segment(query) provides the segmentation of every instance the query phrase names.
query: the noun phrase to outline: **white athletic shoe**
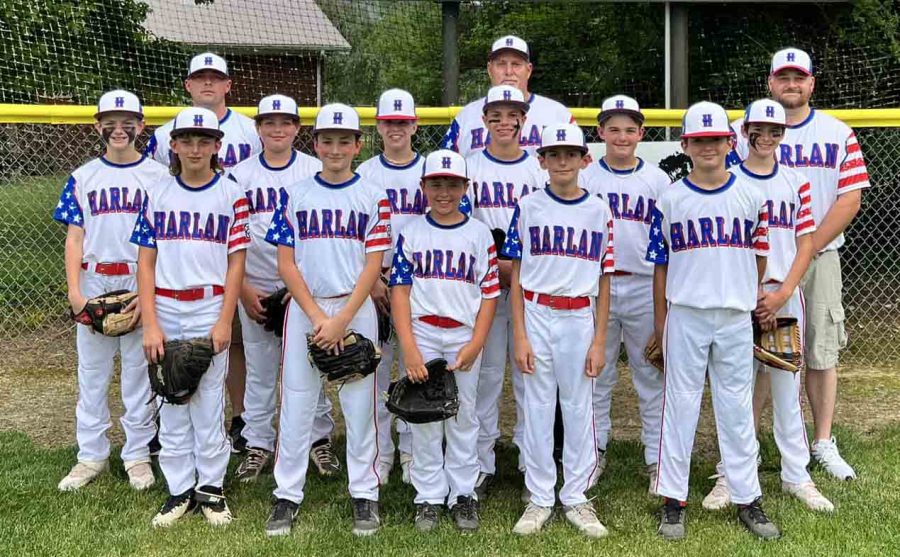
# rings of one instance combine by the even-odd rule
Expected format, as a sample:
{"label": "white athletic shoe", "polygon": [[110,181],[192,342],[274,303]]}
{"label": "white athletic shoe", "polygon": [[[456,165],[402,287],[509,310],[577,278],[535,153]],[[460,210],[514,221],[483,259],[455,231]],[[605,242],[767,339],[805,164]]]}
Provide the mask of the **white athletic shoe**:
{"label": "white athletic shoe", "polygon": [[840,456],[835,439],[833,436],[830,440],[817,440],[812,446],[811,452],[812,456],[818,464],[824,467],[826,471],[836,478],[842,480],[851,480],[856,479],[856,474],[852,467]]}
{"label": "white athletic shoe", "polygon": [[608,535],[608,531],[604,525],[598,519],[594,508],[589,502],[576,505],[563,507],[566,519],[582,533],[588,537],[595,538],[600,538]]}
{"label": "white athletic shoe", "polygon": [[813,482],[807,482],[798,484],[785,482],[781,482],[783,491],[794,496],[804,503],[808,508],[814,511],[825,512],[834,512],[834,506],[829,500],[822,495]]}
{"label": "white athletic shoe", "polygon": [[175,522],[194,509],[197,503],[193,500],[194,490],[189,490],[181,495],[170,495],[164,504],[152,520],[151,523],[154,528],[163,528],[172,526]]}
{"label": "white athletic shoe", "polygon": [[124,467],[129,478],[129,482],[132,488],[139,491],[147,489],[154,485],[155,479],[152,468],[148,460],[138,460],[134,461],[124,461]]}
{"label": "white athletic shoe", "polygon": [[400,452],[400,458],[399,458],[402,471],[402,482],[411,485],[410,468],[412,461],[412,455],[404,452]]}
{"label": "white athletic shoe", "polygon": [[658,493],[656,491],[656,487],[658,480],[658,466],[657,462],[652,464],[648,464],[646,468],[649,478],[649,485],[648,492],[650,496],[658,496]]}
{"label": "white athletic shoe", "polygon": [[207,486],[202,486],[196,489],[194,498],[198,505],[201,513],[211,526],[226,526],[232,522],[233,516],[227,504],[223,489],[221,487]]}
{"label": "white athletic shoe", "polygon": [[67,475],[59,483],[57,488],[61,491],[73,491],[79,489],[89,483],[100,474],[108,469],[108,459],[101,461],[81,461],[77,462]]}
{"label": "white athletic shoe", "polygon": [[731,504],[730,492],[725,475],[717,474],[710,477],[709,479],[716,479],[716,483],[712,489],[702,501],[703,508],[712,511],[724,509]]}
{"label": "white athletic shoe", "polygon": [[539,532],[552,515],[552,508],[539,506],[529,502],[524,512],[513,528],[513,533],[521,535],[530,535]]}

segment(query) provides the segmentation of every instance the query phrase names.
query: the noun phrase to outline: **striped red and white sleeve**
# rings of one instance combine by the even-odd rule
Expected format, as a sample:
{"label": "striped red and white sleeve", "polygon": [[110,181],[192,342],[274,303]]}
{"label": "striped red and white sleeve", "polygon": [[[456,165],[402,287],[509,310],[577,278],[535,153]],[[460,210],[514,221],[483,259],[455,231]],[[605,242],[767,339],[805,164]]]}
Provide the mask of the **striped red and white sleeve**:
{"label": "striped red and white sleeve", "polygon": [[860,146],[854,132],[851,132],[846,142],[845,147],[846,155],[840,167],[838,186],[838,195],[860,189],[871,187],[867,170]]}
{"label": "striped red and white sleeve", "polygon": [[812,214],[811,205],[811,187],[809,182],[804,182],[800,187],[798,191],[798,199],[799,201],[795,218],[795,232],[798,237],[816,231],[816,224]]}
{"label": "striped red and white sleeve", "polygon": [[768,205],[766,202],[759,210],[758,215],[758,222],[752,236],[752,246],[755,251],[755,255],[762,257],[769,257],[769,233],[768,224],[769,220]]}
{"label": "striped red and white sleeve", "polygon": [[391,244],[390,215],[391,216],[389,201],[386,196],[379,199],[375,212],[376,217],[370,227],[366,234],[365,249],[366,253],[390,250]]}
{"label": "striped red and white sleeve", "polygon": [[500,291],[498,259],[495,244],[490,240],[487,250],[488,269],[480,284],[483,299],[489,299],[499,297]]}
{"label": "striped red and white sleeve", "polygon": [[240,197],[233,205],[234,220],[229,232],[228,245],[228,255],[239,250],[248,248],[250,243],[249,220],[249,201],[244,197]]}
{"label": "striped red and white sleeve", "polygon": [[614,241],[613,224],[613,220],[609,218],[607,225],[607,239],[606,250],[602,260],[602,274],[610,274],[615,272]]}

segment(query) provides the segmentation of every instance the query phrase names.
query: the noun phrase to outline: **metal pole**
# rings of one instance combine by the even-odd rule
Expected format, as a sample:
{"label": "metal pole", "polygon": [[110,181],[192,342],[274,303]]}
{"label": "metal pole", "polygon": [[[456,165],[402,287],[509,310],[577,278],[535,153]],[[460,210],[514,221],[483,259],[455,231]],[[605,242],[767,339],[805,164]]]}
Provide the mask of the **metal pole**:
{"label": "metal pole", "polygon": [[676,2],[671,5],[671,26],[670,45],[671,51],[670,55],[671,71],[671,105],[675,108],[688,108],[688,77],[689,67],[688,22],[688,4]]}
{"label": "metal pole", "polygon": [[[665,108],[670,110],[671,106],[671,3],[667,1],[665,4],[664,43],[664,84]],[[668,125],[665,129],[665,138],[667,142],[671,140],[670,134],[671,129]]]}
{"label": "metal pole", "polygon": [[459,89],[458,85],[459,77],[458,32],[459,6],[461,0],[440,0],[442,5],[443,68],[443,89],[442,102],[444,106],[458,105],[459,95]]}

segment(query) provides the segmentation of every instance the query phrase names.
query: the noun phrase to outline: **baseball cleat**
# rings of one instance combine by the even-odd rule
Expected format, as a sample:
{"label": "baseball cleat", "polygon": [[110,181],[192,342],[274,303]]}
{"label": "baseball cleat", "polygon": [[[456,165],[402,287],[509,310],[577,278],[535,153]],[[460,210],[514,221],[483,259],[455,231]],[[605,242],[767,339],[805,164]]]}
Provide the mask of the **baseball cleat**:
{"label": "baseball cleat", "polygon": [[201,486],[195,491],[194,498],[198,505],[201,513],[209,524],[213,526],[225,526],[231,523],[234,518],[227,504],[222,487],[206,486]]}
{"label": "baseball cleat", "polygon": [[324,438],[313,444],[310,453],[310,458],[320,475],[327,477],[331,477],[337,475],[341,470],[340,462],[333,451],[330,439]]}
{"label": "baseball cleat", "polygon": [[761,498],[758,498],[751,503],[744,505],[738,505],[738,515],[739,519],[749,531],[758,537],[764,540],[772,540],[780,537],[781,533],[777,526],[770,521],[765,514],[761,506]]}
{"label": "baseball cleat", "polygon": [[108,469],[108,460],[101,461],[81,461],[77,462],[67,475],[59,482],[58,487],[59,491],[73,491],[81,488],[89,483],[102,473]]}
{"label": "baseball cleat", "polygon": [[783,491],[792,495],[801,501],[810,509],[814,511],[825,512],[834,512],[834,506],[829,500],[822,495],[813,482],[807,482],[798,484],[786,482],[782,482],[782,487]]}
{"label": "baseball cleat", "polygon": [[192,489],[178,495],[170,495],[164,504],[152,520],[151,523],[154,528],[168,527],[174,524],[176,521],[195,508],[196,504],[194,500],[194,490]]}
{"label": "baseball cleat", "polygon": [[478,503],[473,497],[465,496],[458,496],[456,503],[451,509],[451,514],[458,530],[465,534],[468,533],[473,533],[478,530],[479,526],[478,507]]}
{"label": "baseball cleat", "polygon": [[272,453],[264,449],[253,447],[248,447],[246,455],[235,471],[235,476],[237,480],[243,483],[247,483],[254,482],[262,473],[266,468],[270,462]]}
{"label": "baseball cleat", "polygon": [[232,447],[231,452],[234,454],[241,454],[245,452],[247,447],[247,440],[242,434],[243,430],[246,425],[240,414],[232,417],[231,423],[228,432],[228,437]]}
{"label": "baseball cleat", "polygon": [[410,469],[412,462],[412,455],[404,452],[400,452],[400,462],[402,473],[402,482],[406,484],[411,484]]}
{"label": "baseball cleat", "polygon": [[685,504],[677,500],[673,499],[665,498],[664,503],[661,509],[661,516],[658,531],[662,538],[668,541],[680,540],[685,538],[686,534],[685,526],[686,510]]}
{"label": "baseball cleat", "polygon": [[717,474],[710,477],[710,479],[716,478],[716,483],[712,489],[702,501],[702,505],[704,509],[713,511],[723,509],[731,504],[730,490],[727,483],[725,476],[721,474]]}
{"label": "baseball cleat", "polygon": [[414,521],[416,530],[420,532],[429,532],[433,530],[438,526],[440,519],[440,506],[428,503],[416,504],[416,511]]}
{"label": "baseball cleat", "polygon": [[851,480],[856,479],[856,474],[852,467],[843,459],[839,453],[836,443],[836,439],[833,437],[829,440],[817,440],[813,445],[811,451],[813,459],[829,473],[834,477],[840,480]]}
{"label": "baseball cleat", "polygon": [[480,471],[474,488],[479,500],[485,500],[496,477],[492,474],[488,474]]}
{"label": "baseball cleat", "polygon": [[285,536],[290,534],[293,524],[299,511],[299,505],[291,501],[284,499],[278,499],[274,504],[271,512],[265,526],[265,534],[270,537],[279,536]]}
{"label": "baseball cleat", "polygon": [[352,498],[353,524],[352,533],[357,536],[369,536],[375,534],[380,527],[381,523],[379,513],[379,507],[378,502],[359,498]]}
{"label": "baseball cleat", "polygon": [[595,508],[588,502],[570,506],[564,506],[563,509],[566,519],[582,533],[588,537],[595,538],[600,538],[608,535],[608,531],[604,525],[597,518]]}
{"label": "baseball cleat", "polygon": [[656,486],[658,482],[658,463],[654,463],[646,466],[647,473],[649,477],[649,483],[648,494],[655,497],[659,495],[656,490]]}
{"label": "baseball cleat", "polygon": [[524,512],[513,528],[513,533],[521,535],[531,535],[539,532],[546,523],[551,518],[552,512],[552,507],[544,507],[529,503]]}
{"label": "baseball cleat", "polygon": [[147,460],[140,461],[126,461],[124,465],[131,487],[137,490],[144,490],[149,488],[155,483],[155,479],[152,468]]}

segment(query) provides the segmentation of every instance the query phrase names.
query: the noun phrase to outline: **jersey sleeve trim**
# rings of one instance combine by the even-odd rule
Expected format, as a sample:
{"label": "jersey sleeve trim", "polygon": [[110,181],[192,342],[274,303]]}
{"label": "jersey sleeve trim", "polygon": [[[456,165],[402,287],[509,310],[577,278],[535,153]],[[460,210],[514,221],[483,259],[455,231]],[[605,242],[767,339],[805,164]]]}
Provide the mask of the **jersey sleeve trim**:
{"label": "jersey sleeve trim", "polygon": [[234,218],[233,225],[230,230],[229,234],[228,251],[229,254],[242,249],[248,249],[250,242],[249,219],[249,202],[246,198],[242,197],[233,204]]}
{"label": "jersey sleeve trim", "polygon": [[145,197],[141,211],[138,214],[135,226],[130,239],[130,242],[142,247],[153,249],[157,249],[155,230],[148,216],[149,210],[149,198]]}
{"label": "jersey sleeve trim", "polygon": [[70,176],[67,181],[63,189],[58,203],[53,213],[52,219],[65,225],[73,225],[84,228],[84,217],[82,209],[78,200],[77,187],[77,182],[74,176]]}
{"label": "jersey sleeve trim", "polygon": [[797,213],[795,219],[795,229],[796,237],[813,232],[817,229],[816,224],[812,214],[811,203],[811,187],[809,182],[805,182],[798,190],[798,195],[799,203]]}
{"label": "jersey sleeve trim", "polygon": [[752,236],[752,246],[757,256],[764,257],[768,257],[769,253],[769,241],[768,224],[769,220],[768,205],[764,204],[759,210],[758,215],[758,222]]}
{"label": "jersey sleeve trim", "polygon": [[663,214],[656,206],[651,213],[651,219],[648,248],[645,259],[650,262],[656,264],[668,264],[669,260],[669,248],[663,232]]}
{"label": "jersey sleeve trim", "polygon": [[394,255],[389,282],[389,286],[406,285],[412,285],[412,274],[413,266],[406,257],[404,251],[405,239],[401,233],[398,238],[394,252]]}
{"label": "jersey sleeve trim", "polygon": [[613,273],[615,270],[614,243],[613,220],[610,218],[607,223],[607,240],[606,251],[603,257],[602,266],[602,271],[604,274]]}
{"label": "jersey sleeve trim", "polygon": [[846,141],[846,157],[840,167],[839,181],[837,186],[839,195],[847,192],[870,187],[869,177],[860,146],[854,132],[851,132]]}
{"label": "jersey sleeve trim", "polygon": [[282,245],[293,248],[295,245],[295,232],[291,223],[288,214],[290,203],[289,195],[286,190],[282,188],[279,195],[279,204],[274,213],[272,221],[267,231],[265,241],[275,246]]}
{"label": "jersey sleeve trim", "polygon": [[512,259],[522,260],[522,246],[519,229],[520,209],[521,205],[517,204],[514,210],[507,233],[504,244],[501,249],[501,254]]}
{"label": "jersey sleeve trim", "polygon": [[500,294],[500,290],[498,260],[495,246],[492,242],[488,247],[487,251],[488,265],[488,270],[482,280],[480,286],[483,299],[497,298]]}

